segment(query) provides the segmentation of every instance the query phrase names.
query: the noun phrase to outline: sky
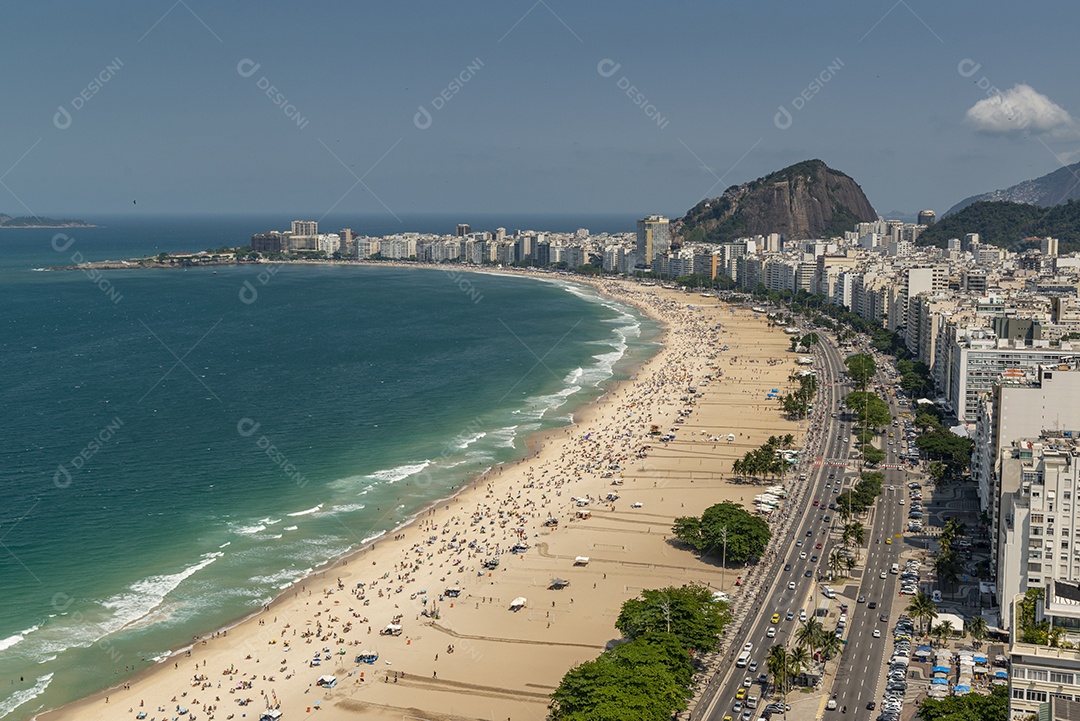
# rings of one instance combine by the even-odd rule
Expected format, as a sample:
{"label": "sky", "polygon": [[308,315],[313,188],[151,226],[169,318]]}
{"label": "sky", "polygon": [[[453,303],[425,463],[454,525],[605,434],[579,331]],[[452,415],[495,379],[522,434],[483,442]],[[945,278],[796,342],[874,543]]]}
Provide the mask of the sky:
{"label": "sky", "polygon": [[395,218],[422,213],[616,213],[681,215],[702,199],[796,162],[816,157],[855,178],[879,213],[933,209],[940,214],[965,197],[1033,178],[1080,159],[1080,100],[1073,75],[1080,64],[1080,4],[1073,2],[890,0],[761,0],[749,3],[508,0],[497,2],[232,2],[228,0],[121,0],[81,3],[43,1],[9,4],[0,33],[0,56],[7,67],[0,125],[0,213],[86,217],[142,214],[283,212],[314,217],[354,213]]}

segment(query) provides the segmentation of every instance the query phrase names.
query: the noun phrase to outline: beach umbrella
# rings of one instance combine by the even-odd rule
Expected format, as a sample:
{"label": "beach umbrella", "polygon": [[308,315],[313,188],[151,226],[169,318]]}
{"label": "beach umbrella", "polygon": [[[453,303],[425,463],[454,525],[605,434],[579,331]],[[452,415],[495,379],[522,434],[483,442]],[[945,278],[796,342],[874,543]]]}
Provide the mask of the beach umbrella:
{"label": "beach umbrella", "polygon": [[997,670],[994,674],[996,678],[1008,678],[1008,672],[1004,670]]}

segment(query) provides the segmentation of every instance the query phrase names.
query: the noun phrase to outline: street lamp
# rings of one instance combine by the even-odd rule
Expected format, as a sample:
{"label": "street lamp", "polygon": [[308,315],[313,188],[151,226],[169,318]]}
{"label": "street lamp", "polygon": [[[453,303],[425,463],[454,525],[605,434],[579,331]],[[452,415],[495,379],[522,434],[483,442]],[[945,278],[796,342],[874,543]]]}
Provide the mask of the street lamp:
{"label": "street lamp", "polygon": [[724,589],[726,584],[726,555],[728,531],[728,527],[726,525],[720,528],[720,536],[723,543],[722,577],[721,589]]}

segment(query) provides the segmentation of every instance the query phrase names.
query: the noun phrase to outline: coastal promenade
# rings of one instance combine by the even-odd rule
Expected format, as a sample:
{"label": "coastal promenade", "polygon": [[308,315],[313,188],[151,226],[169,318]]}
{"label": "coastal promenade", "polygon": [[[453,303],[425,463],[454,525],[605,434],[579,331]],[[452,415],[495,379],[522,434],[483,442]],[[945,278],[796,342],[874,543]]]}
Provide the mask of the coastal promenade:
{"label": "coastal promenade", "polygon": [[[758,569],[722,569],[714,558],[703,559],[671,542],[672,521],[728,499],[751,509],[759,487],[734,482],[729,476],[732,461],[773,435],[794,434],[798,445],[804,441],[800,426],[784,418],[768,391],[788,388],[796,359],[781,328],[770,327],[763,316],[704,297],[621,281],[600,281],[595,286],[613,298],[633,304],[666,325],[660,352],[643,362],[632,379],[613,385],[601,399],[577,413],[573,425],[530,439],[530,455],[518,463],[494,468],[458,495],[428,510],[409,526],[295,584],[262,611],[229,630],[209,634],[121,686],[44,716],[51,719],[175,718],[256,719],[266,707],[279,707],[285,719],[309,717],[383,719],[543,719],[551,693],[570,667],[595,657],[620,634],[613,626],[622,602],[646,589],[696,582],[731,592],[741,616],[748,612],[737,577],[756,585]],[[664,441],[649,433],[653,426],[674,439]],[[373,664],[357,660],[365,652],[378,657]],[[570,584],[555,590],[556,577]]]}

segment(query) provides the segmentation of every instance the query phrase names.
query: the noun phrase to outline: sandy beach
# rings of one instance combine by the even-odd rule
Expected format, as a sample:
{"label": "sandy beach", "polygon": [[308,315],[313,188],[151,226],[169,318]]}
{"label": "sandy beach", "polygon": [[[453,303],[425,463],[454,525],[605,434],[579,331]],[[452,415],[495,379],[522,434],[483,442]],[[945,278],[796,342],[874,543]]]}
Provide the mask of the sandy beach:
{"label": "sandy beach", "polygon": [[[411,525],[297,583],[259,613],[228,630],[213,633],[120,686],[38,718],[87,721],[101,719],[258,719],[265,708],[279,708],[285,721],[313,716],[329,719],[545,719],[549,697],[568,668],[598,655],[619,632],[613,627],[621,603],[644,589],[695,582],[732,591],[741,569],[722,569],[715,559],[701,559],[671,543],[672,520],[728,499],[751,509],[759,487],[730,480],[731,462],[773,435],[793,434],[801,444],[804,429],[783,417],[776,402],[765,397],[770,388],[788,389],[796,358],[783,331],[747,309],[733,308],[712,298],[619,281],[603,281],[595,285],[608,295],[636,306],[666,325],[661,351],[638,369],[634,378],[611,386],[604,396],[575,415],[575,424],[530,440],[530,457],[492,470],[456,496],[428,510]],[[653,425],[675,438],[666,442],[648,433]],[[316,685],[323,675],[336,679],[332,689]],[[373,664],[357,660],[364,651],[379,655]],[[549,587],[556,577],[570,583],[559,591]],[[381,634],[391,623],[400,626],[400,635]],[[517,612],[509,608],[519,597],[526,602]],[[497,557],[498,566],[490,570],[481,564]]]}

